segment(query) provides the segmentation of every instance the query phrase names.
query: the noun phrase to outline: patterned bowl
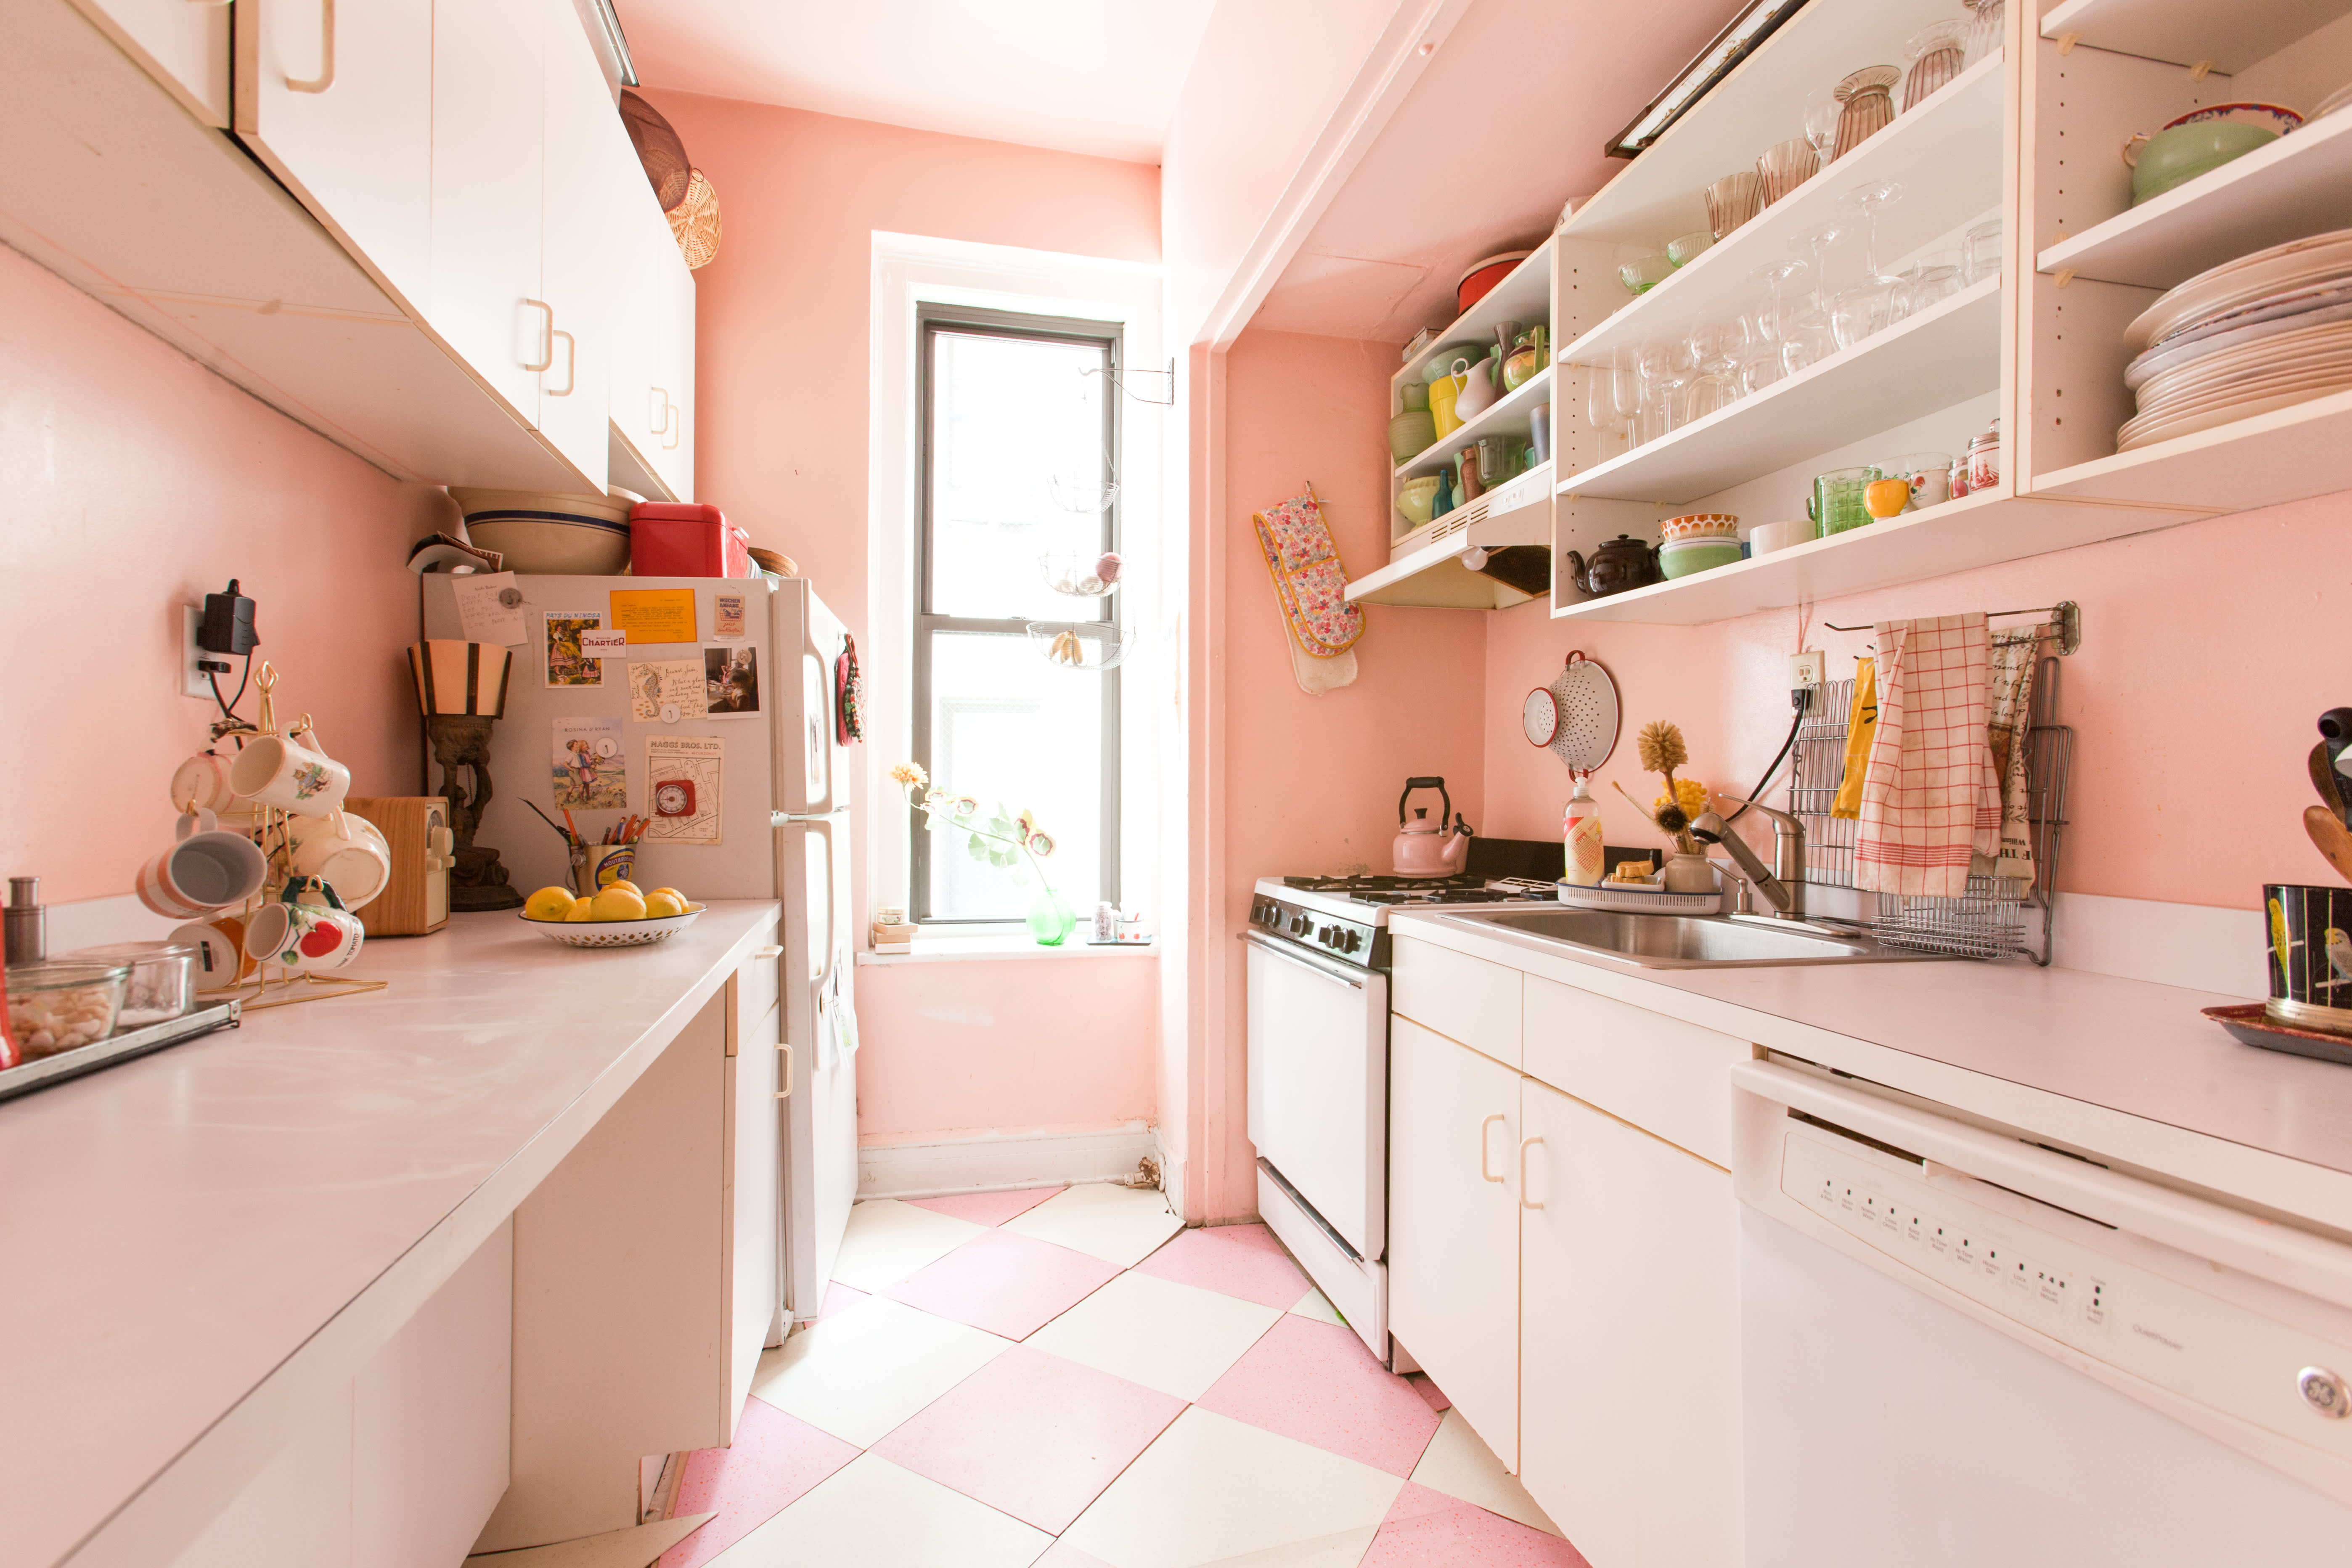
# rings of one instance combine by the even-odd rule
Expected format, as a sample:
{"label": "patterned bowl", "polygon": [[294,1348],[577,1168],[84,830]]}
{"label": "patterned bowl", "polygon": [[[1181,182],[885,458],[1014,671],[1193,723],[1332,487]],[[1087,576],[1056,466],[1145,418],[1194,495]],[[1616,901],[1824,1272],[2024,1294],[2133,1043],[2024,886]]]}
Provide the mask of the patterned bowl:
{"label": "patterned bowl", "polygon": [[707,906],[696,904],[683,915],[624,921],[548,921],[521,917],[523,923],[549,940],[575,948],[617,948],[647,945],[663,941],[691,925]]}
{"label": "patterned bowl", "polygon": [[1730,514],[1688,514],[1665,521],[1660,526],[1662,543],[1672,544],[1704,539],[1737,539],[1738,518]]}

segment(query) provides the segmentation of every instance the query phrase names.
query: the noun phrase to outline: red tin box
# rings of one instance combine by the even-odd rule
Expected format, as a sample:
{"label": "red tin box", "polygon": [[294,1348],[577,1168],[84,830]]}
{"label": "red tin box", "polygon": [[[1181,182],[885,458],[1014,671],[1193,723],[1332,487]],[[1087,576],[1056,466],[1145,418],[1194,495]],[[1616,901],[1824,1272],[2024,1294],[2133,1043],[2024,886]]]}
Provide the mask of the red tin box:
{"label": "red tin box", "polygon": [[631,510],[631,570],[637,576],[749,577],[753,574],[747,533],[729,522],[718,507],[698,504],[639,502]]}

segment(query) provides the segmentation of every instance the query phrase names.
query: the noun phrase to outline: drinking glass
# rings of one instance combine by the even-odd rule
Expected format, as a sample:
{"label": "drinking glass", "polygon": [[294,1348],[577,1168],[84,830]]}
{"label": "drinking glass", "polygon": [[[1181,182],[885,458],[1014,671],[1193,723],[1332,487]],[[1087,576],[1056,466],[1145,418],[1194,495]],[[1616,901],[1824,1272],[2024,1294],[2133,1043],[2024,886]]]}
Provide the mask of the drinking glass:
{"label": "drinking glass", "polygon": [[1882,208],[1901,199],[1905,189],[1899,183],[1885,181],[1860,187],[1849,193],[1849,198],[1863,209],[1865,237],[1864,276],[1865,280],[1888,282],[1878,268],[1876,249],[1879,212]]}
{"label": "drinking glass", "polygon": [[1962,0],[1970,12],[1962,60],[1962,69],[2000,52],[2003,46],[2004,0]]}
{"label": "drinking glass", "polygon": [[1624,448],[1629,450],[1640,441],[1639,419],[1643,405],[1643,386],[1637,351],[1622,345],[1612,351],[1609,370],[1611,400]]}
{"label": "drinking glass", "polygon": [[1647,442],[1671,434],[1689,422],[1685,393],[1696,371],[1694,357],[1686,338],[1656,340],[1641,347],[1639,363],[1643,388],[1640,424],[1643,441]]}
{"label": "drinking glass", "polygon": [[1615,251],[1616,272],[1622,285],[1632,294],[1640,296],[1673,272],[1673,265],[1660,248],[1654,246],[1620,245]]}
{"label": "drinking glass", "polygon": [[1903,75],[1897,67],[1884,65],[1865,68],[1849,74],[1834,89],[1842,106],[1836,134],[1835,153],[1842,158],[1891,123],[1896,116],[1891,92]]}
{"label": "drinking glass", "polygon": [[1666,247],[1666,255],[1672,265],[1678,268],[1687,265],[1714,244],[1717,238],[1711,232],[1702,230],[1681,236],[1669,242]]}
{"label": "drinking glass", "polygon": [[1807,237],[1807,243],[1812,253],[1812,301],[1814,309],[1826,312],[1831,296],[1827,284],[1827,257],[1831,248],[1851,237],[1852,229],[1842,226],[1824,225]]}
{"label": "drinking glass", "polygon": [[1843,115],[1843,102],[1836,88],[1823,85],[1809,93],[1805,101],[1803,123],[1805,138],[1815,153],[1818,167],[1826,167],[1834,160],[1839,122]]}
{"label": "drinking glass", "polygon": [[1705,196],[1711,231],[1718,241],[1755,216],[1761,208],[1762,178],[1755,170],[1748,168],[1725,176],[1706,186]]}
{"label": "drinking glass", "polygon": [[1828,308],[1808,302],[1785,317],[1780,341],[1780,355],[1784,374],[1793,375],[1838,352],[1839,346]]}
{"label": "drinking glass", "polygon": [[1596,461],[1604,461],[1629,449],[1633,442],[1633,418],[1638,410],[1638,377],[1630,364],[1628,351],[1620,347],[1605,361],[1586,366],[1586,418],[1596,435]]}
{"label": "drinking glass", "polygon": [[1935,24],[1912,37],[1906,45],[1905,56],[1907,68],[1903,85],[1902,112],[1909,112],[1932,93],[1960,74],[1969,23],[1956,20]]}
{"label": "drinking glass", "polygon": [[1808,504],[1807,514],[1816,521],[1821,535],[1825,537],[1867,525],[1873,521],[1864,500],[1867,485],[1883,476],[1876,468],[1865,465],[1836,469],[1816,476],[1813,496]]}
{"label": "drinking glass", "polygon": [[1957,251],[1939,251],[1923,257],[1901,276],[1889,313],[1890,323],[1924,310],[1962,289],[1960,257]]}
{"label": "drinking glass", "polygon": [[1731,405],[1745,393],[1739,377],[1738,354],[1744,345],[1741,332],[1731,323],[1706,323],[1693,330],[1688,340],[1696,372],[1688,393],[1688,417],[1694,422]]}
{"label": "drinking glass", "polygon": [[1775,204],[1810,178],[1820,168],[1820,160],[1811,143],[1803,138],[1793,138],[1773,145],[1759,157],[1757,168],[1761,179],[1764,205]]}
{"label": "drinking glass", "polygon": [[1972,285],[1989,277],[1998,277],[2001,268],[2002,224],[2000,219],[1993,218],[1969,229],[1964,237],[1962,277],[1965,285]]}
{"label": "drinking glass", "polygon": [[1841,291],[1832,300],[1830,314],[1832,333],[1838,349],[1850,349],[1888,324],[1890,291],[1885,280],[1871,277]]}

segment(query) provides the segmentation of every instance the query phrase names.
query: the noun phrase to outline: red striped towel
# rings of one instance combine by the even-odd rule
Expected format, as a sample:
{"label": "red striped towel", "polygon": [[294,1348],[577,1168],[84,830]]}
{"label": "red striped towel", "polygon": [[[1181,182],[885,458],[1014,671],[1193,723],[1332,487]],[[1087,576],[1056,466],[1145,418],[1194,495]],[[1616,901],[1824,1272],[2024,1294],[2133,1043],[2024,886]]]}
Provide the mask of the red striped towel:
{"label": "red striped towel", "polygon": [[1987,694],[1989,651],[1986,615],[1974,614],[1879,624],[1876,628],[1879,690],[1878,719],[1864,787],[1855,854],[1855,885],[1862,889],[1898,895],[1963,896],[1980,831],[1997,847],[2001,805],[1990,759]]}

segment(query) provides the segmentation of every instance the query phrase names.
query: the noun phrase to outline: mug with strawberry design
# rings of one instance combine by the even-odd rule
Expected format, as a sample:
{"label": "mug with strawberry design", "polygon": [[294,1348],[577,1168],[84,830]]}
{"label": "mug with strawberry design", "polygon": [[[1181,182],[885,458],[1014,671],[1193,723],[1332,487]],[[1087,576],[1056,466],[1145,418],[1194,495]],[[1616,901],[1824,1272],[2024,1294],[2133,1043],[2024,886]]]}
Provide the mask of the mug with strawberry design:
{"label": "mug with strawberry design", "polygon": [[[260,963],[278,963],[291,971],[326,972],[344,968],[357,957],[364,940],[364,930],[358,917],[347,910],[333,888],[320,878],[289,879],[277,902],[264,904],[248,921],[245,938],[246,955]],[[326,907],[295,901],[304,893],[323,897]]]}

